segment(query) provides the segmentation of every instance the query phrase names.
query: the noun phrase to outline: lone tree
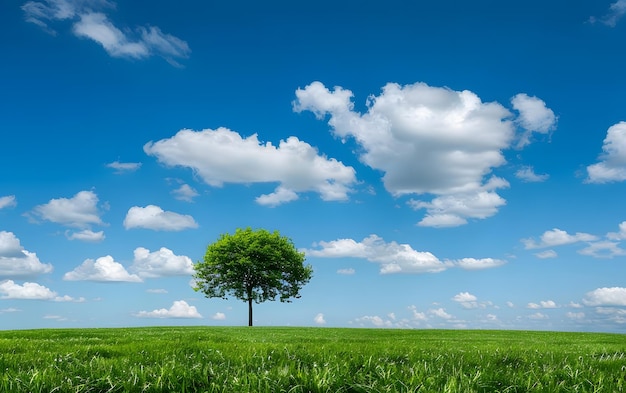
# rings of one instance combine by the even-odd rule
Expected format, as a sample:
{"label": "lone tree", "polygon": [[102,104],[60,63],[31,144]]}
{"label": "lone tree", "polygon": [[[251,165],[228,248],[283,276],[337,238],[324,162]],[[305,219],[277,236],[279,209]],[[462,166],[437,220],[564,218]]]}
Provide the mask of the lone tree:
{"label": "lone tree", "polygon": [[264,229],[254,230],[249,229],[237,229],[234,234],[222,234],[218,240],[208,246],[203,262],[194,264],[196,284],[194,290],[204,293],[207,298],[219,297],[225,299],[229,296],[233,296],[248,303],[249,326],[253,325],[252,302],[259,303],[279,297],[281,302],[290,302],[290,298],[300,298],[299,291],[312,277],[312,266],[304,265],[305,255],[297,250],[290,239],[281,235],[277,230],[271,233]]}

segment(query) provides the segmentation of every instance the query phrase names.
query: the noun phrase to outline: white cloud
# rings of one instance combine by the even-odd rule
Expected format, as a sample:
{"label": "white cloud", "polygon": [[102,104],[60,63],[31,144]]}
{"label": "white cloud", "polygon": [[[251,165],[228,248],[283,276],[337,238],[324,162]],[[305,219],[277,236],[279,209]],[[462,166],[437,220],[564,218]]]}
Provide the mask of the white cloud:
{"label": "white cloud", "polygon": [[606,25],[612,27],[616,27],[617,23],[626,13],[626,0],[618,0],[611,4],[607,14],[603,16],[599,19],[595,17],[590,17],[589,22],[594,23],[598,21]]}
{"label": "white cloud", "polygon": [[570,235],[565,231],[555,228],[552,230],[546,231],[541,237],[540,242],[537,242],[533,239],[522,239],[526,249],[532,249],[552,247],[557,246],[571,244],[578,242],[588,242],[597,240],[597,237],[593,235],[585,233],[577,233],[574,235]]}
{"label": "white cloud", "polygon": [[468,292],[461,292],[452,298],[452,300],[458,303],[463,307],[467,309],[485,308],[494,304],[490,301],[486,302],[477,302],[478,298],[474,295],[473,295]]}
{"label": "white cloud", "polygon": [[359,318],[358,319],[357,317],[356,322],[363,323],[369,323],[375,326],[376,327],[390,327],[392,326],[392,322],[390,320],[386,320],[378,316],[364,316]]}
{"label": "white cloud", "polygon": [[86,229],[81,231],[77,232],[66,231],[66,237],[70,240],[78,240],[88,242],[99,242],[104,240],[105,236],[103,231],[96,232]]}
{"label": "white cloud", "polygon": [[323,241],[313,245],[321,248],[304,251],[308,256],[327,258],[337,258],[346,257],[363,258],[381,265],[380,274],[397,273],[433,273],[443,271],[452,265],[443,262],[429,252],[421,252],[414,250],[409,244],[399,244],[394,241],[387,243],[381,238],[376,235],[371,235],[360,242],[349,239],[339,239],[334,241],[326,242]]}
{"label": "white cloud", "polygon": [[45,264],[41,263],[36,254],[28,251],[23,248],[19,240],[12,232],[0,231],[0,277],[28,277],[40,274],[50,273],[53,269],[52,264]]}
{"label": "white cloud", "polygon": [[134,262],[130,269],[135,272],[142,278],[150,278],[167,276],[190,275],[194,274],[193,263],[189,257],[175,255],[169,248],[161,247],[158,251],[150,252],[147,248],[139,247],[134,250]]}
{"label": "white cloud", "polygon": [[[482,219],[494,215],[505,202],[495,191],[508,186],[508,182],[490,175],[493,169],[506,163],[501,150],[510,148],[515,138],[515,128],[511,112],[498,103],[483,103],[475,93],[428,86],[422,83],[403,86],[393,83],[385,85],[380,95],[368,97],[368,112],[363,114],[353,111],[352,92],[339,87],[330,90],[319,82],[314,82],[304,88],[296,90],[295,111],[311,111],[319,118],[330,115],[329,123],[334,134],[343,139],[351,137],[360,145],[360,160],[367,165],[384,173],[383,180],[386,189],[395,196],[410,194],[432,194],[435,198],[429,202],[413,201],[413,207],[426,209],[427,216],[419,225],[442,227],[463,225],[470,219]],[[528,108],[520,104],[522,124],[532,126],[538,131],[543,131],[548,123],[541,115],[550,110],[541,111],[535,107]],[[526,103],[538,99],[520,97],[518,101]]]}
{"label": "white cloud", "polygon": [[191,215],[183,215],[173,212],[165,211],[158,206],[150,205],[144,207],[135,206],[130,208],[124,220],[124,226],[126,229],[137,228],[142,228],[155,230],[172,231],[179,231],[191,228],[199,227]]}
{"label": "white cloud", "polygon": [[36,206],[33,210],[33,214],[45,220],[68,226],[83,228],[92,224],[102,225],[99,212],[97,207],[98,201],[97,195],[91,191],[80,191],[70,199],[66,198],[52,199],[46,204]]}
{"label": "white cloud", "polygon": [[529,319],[538,320],[544,320],[549,319],[549,316],[540,312],[538,312],[534,314],[528,316]]}
{"label": "white cloud", "polygon": [[182,184],[180,187],[172,191],[172,193],[176,199],[188,202],[192,202],[194,198],[198,196],[199,195],[197,191],[193,188],[187,184]]}
{"label": "white cloud", "polygon": [[21,312],[22,310],[11,307],[11,308],[4,309],[0,309],[0,313],[6,313]]}
{"label": "white cloud", "polygon": [[46,287],[33,282],[26,282],[22,285],[17,284],[12,280],[7,280],[0,283],[0,291],[3,299],[18,299],[41,300],[51,300],[57,297],[57,293],[52,291]]}
{"label": "white cloud", "polygon": [[26,282],[22,285],[17,284],[12,280],[7,280],[0,283],[0,294],[2,299],[42,300],[47,300],[61,302],[84,302],[84,298],[75,299],[69,296],[60,296],[55,292],[46,287],[36,283],[30,282]]}
{"label": "white cloud", "polygon": [[530,143],[530,138],[533,132],[545,134],[555,129],[557,119],[553,111],[547,107],[544,101],[536,97],[531,97],[524,93],[514,96],[511,100],[514,109],[519,112],[519,116],[516,120],[520,127],[526,130],[521,136],[517,146],[524,147]]}
{"label": "white cloud", "polygon": [[21,244],[19,239],[11,232],[4,231],[0,231],[0,257],[24,257],[24,250]]}
{"label": "white cloud", "polygon": [[578,251],[579,254],[589,256],[596,258],[612,258],[616,256],[621,256],[626,255],[626,251],[618,246],[619,243],[608,241],[600,241],[591,243],[586,247]]}
{"label": "white cloud", "polygon": [[163,308],[154,310],[149,312],[147,311],[141,311],[135,315],[136,317],[147,318],[202,318],[202,316],[197,310],[195,306],[191,306],[181,299],[180,301],[174,301],[172,306],[168,309]]}
{"label": "white cloud", "polygon": [[89,39],[101,45],[110,56],[137,59],[143,59],[154,55],[162,57],[174,66],[180,66],[174,59],[188,58],[191,51],[186,42],[172,35],[163,33],[158,27],[150,26],[131,29],[126,27],[120,28],[114,25],[104,11],[115,9],[115,3],[105,0],[43,0],[41,1],[29,1],[22,6],[27,21],[36,24],[49,33],[56,35],[56,31],[50,26],[51,23],[70,19],[73,24],[72,29],[75,36]]}
{"label": "white cloud", "polygon": [[412,305],[407,308],[412,311],[412,319],[416,321],[427,321],[428,319],[427,315],[423,312],[420,312],[418,311],[416,306],[414,305]]}
{"label": "white cloud", "polygon": [[428,311],[429,314],[438,317],[442,319],[449,320],[454,318],[454,316],[448,313],[443,308],[439,308],[437,309],[432,309]]}
{"label": "white cloud", "polygon": [[326,320],[324,318],[324,314],[322,313],[318,313],[314,318],[314,322],[318,325],[322,325],[326,324]]}
{"label": "white cloud", "polygon": [[506,261],[504,260],[489,258],[475,259],[477,258],[463,258],[452,262],[457,266],[466,270],[478,270],[498,267],[506,264]]}
{"label": "white cloud", "polygon": [[626,221],[623,221],[623,222],[619,224],[619,232],[611,232],[606,235],[608,239],[615,240],[626,240]]}
{"label": "white cloud", "polygon": [[133,172],[137,170],[141,167],[142,163],[134,163],[130,162],[126,163],[115,161],[110,163],[106,164],[106,166],[115,170],[115,173],[120,174],[128,173]]}
{"label": "white cloud", "polygon": [[606,183],[626,180],[626,122],[623,121],[608,128],[606,139],[605,137],[602,148],[603,152],[599,158],[600,162],[587,167],[588,177],[585,182],[592,183]]}
{"label": "white cloud", "polygon": [[280,183],[274,192],[257,198],[257,203],[270,206],[274,206],[298,199],[298,193],[311,191],[319,193],[322,199],[327,201],[346,200],[356,179],[354,168],[346,166],[334,159],[319,155],[315,148],[293,136],[279,142],[278,146],[260,142],[256,134],[243,138],[238,133],[225,128],[215,130],[207,129],[202,131],[182,130],[171,138],[148,143],[143,147],[146,154],[156,156],[161,163],[170,166],[182,166],[191,168],[208,184],[215,187],[220,187],[225,183]]}
{"label": "white cloud", "polygon": [[453,297],[452,300],[459,303],[462,307],[469,309],[472,309],[481,307],[481,306],[477,301],[477,296],[473,295],[468,292],[461,292]]}
{"label": "white cloud", "polygon": [[536,174],[532,166],[527,166],[518,170],[515,174],[515,176],[525,182],[544,182],[549,178],[549,174]]}
{"label": "white cloud", "polygon": [[69,281],[85,281],[108,282],[140,282],[143,280],[137,275],[128,273],[122,264],[118,263],[109,255],[95,259],[87,259],[80,265],[70,272],[65,273],[62,279]]}
{"label": "white cloud", "polygon": [[534,254],[537,258],[544,259],[556,258],[558,255],[555,251],[550,249],[551,250],[547,250],[540,252]]}
{"label": "white cloud", "polygon": [[101,45],[106,51],[110,55],[114,57],[128,57],[138,59],[148,57],[149,50],[145,43],[140,41],[131,41],[128,36],[109,21],[106,15],[102,13],[93,12],[80,15],[80,20],[73,25],[73,31],[76,36],[90,39]]}
{"label": "white cloud", "polygon": [[476,296],[471,294],[468,292],[461,292],[453,297],[452,300],[456,302],[462,303],[469,302],[474,302],[478,299],[477,298]]}
{"label": "white cloud", "polygon": [[599,288],[587,293],[583,301],[586,306],[626,306],[626,288],[618,287],[605,287],[603,288]]}
{"label": "white cloud", "polygon": [[355,269],[351,268],[343,268],[345,269],[341,269],[337,270],[337,273],[343,275],[353,275],[356,273]]}
{"label": "white cloud", "polygon": [[0,197],[0,209],[11,207],[13,207],[17,205],[16,197],[13,195],[8,195],[10,196],[6,196]]}
{"label": "white cloud", "polygon": [[506,303],[509,308],[513,308],[515,307],[514,303],[513,303],[509,301],[506,302]]}
{"label": "white cloud", "polygon": [[574,320],[581,320],[585,318],[585,313],[583,312],[567,312],[566,315],[567,318]]}
{"label": "white cloud", "polygon": [[211,319],[216,320],[226,320],[226,316],[225,314],[221,312],[216,312],[211,318]]}
{"label": "white cloud", "polygon": [[534,309],[549,309],[558,308],[558,306],[555,302],[551,300],[546,300],[548,301],[541,301],[538,303],[528,303],[527,308]]}

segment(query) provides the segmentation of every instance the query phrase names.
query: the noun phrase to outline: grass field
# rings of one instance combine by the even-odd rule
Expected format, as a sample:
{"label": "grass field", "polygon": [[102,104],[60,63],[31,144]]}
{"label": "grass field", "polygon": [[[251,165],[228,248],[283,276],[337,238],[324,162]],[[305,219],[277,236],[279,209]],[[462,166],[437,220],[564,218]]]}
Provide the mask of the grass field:
{"label": "grass field", "polygon": [[321,392],[621,392],[626,390],[626,336],[606,334],[502,331],[411,330],[247,327],[191,327],[177,328],[155,328],[0,331],[0,392]]}

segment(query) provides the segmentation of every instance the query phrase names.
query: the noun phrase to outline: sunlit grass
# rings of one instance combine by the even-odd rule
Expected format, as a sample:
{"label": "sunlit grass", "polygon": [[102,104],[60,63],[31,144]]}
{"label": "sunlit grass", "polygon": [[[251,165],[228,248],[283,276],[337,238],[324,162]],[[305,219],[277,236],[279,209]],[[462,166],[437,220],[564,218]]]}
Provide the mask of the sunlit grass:
{"label": "sunlit grass", "polygon": [[622,392],[626,383],[626,336],[606,334],[500,331],[411,330],[245,327],[196,327],[166,328],[98,329],[11,331],[0,332],[0,392],[323,392]]}

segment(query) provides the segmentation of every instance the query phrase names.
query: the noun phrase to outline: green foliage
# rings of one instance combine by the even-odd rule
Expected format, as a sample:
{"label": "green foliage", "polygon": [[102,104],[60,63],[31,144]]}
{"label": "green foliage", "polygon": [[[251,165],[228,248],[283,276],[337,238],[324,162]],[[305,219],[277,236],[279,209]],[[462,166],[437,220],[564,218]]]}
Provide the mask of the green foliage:
{"label": "green foliage", "polygon": [[196,284],[195,290],[203,292],[207,298],[233,296],[249,303],[250,318],[249,325],[252,326],[252,302],[259,303],[278,298],[282,302],[289,302],[291,298],[297,298],[301,289],[312,277],[312,269],[310,265],[304,265],[305,255],[297,250],[289,238],[281,236],[278,231],[271,233],[266,230],[254,230],[248,229],[237,229],[234,234],[222,234],[218,240],[208,246],[203,262],[196,263],[194,267]]}
{"label": "green foliage", "polygon": [[143,392],[150,393],[173,392],[291,392],[481,392],[624,392],[626,388],[626,341],[623,335],[543,332],[297,328],[190,327],[182,328],[160,328],[0,331],[0,392],[33,393],[66,392]]}

